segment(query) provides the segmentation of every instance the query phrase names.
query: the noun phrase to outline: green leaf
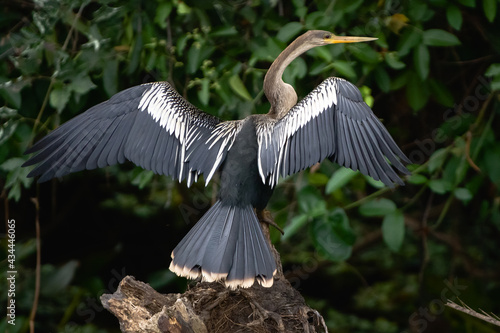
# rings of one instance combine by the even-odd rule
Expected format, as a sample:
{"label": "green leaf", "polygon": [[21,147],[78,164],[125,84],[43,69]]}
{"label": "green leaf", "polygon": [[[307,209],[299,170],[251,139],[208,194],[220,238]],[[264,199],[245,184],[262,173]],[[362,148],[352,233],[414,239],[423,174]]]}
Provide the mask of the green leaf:
{"label": "green leaf", "polygon": [[424,44],[420,44],[416,49],[414,53],[414,64],[416,71],[420,78],[420,79],[424,80],[427,79],[429,72],[430,56],[428,48]]}
{"label": "green leaf", "polygon": [[371,108],[373,107],[374,99],[371,93],[371,89],[369,87],[365,86],[360,86],[359,89],[362,95],[363,99],[367,105]]}
{"label": "green leaf", "polygon": [[430,189],[435,193],[440,194],[444,194],[450,191],[452,187],[451,183],[442,179],[432,179],[434,180],[430,180],[428,184]]}
{"label": "green leaf", "polygon": [[21,195],[21,189],[20,184],[21,183],[17,182],[9,189],[7,199],[9,200],[13,200],[17,203],[20,199]]}
{"label": "green leaf", "polygon": [[495,64],[491,64],[487,69],[485,73],[486,76],[490,76],[491,77],[495,76],[500,75],[500,63],[493,63]]}
{"label": "green leaf", "polygon": [[96,86],[92,81],[88,75],[79,75],[74,78],[69,85],[69,89],[80,95],[86,94],[89,91],[95,88]]}
{"label": "green leaf", "polygon": [[21,193],[21,183],[26,188],[30,186],[34,178],[28,178],[27,176],[30,171],[30,168],[24,168],[20,166],[26,161],[22,158],[11,158],[0,165],[0,169],[8,172],[5,181],[4,188],[9,189],[8,195],[8,199],[14,199],[16,202],[19,201]]}
{"label": "green leaf", "polygon": [[377,189],[380,189],[385,187],[386,186],[382,181],[373,179],[371,176],[365,175],[364,176],[364,177],[367,183],[371,186]]}
{"label": "green leaf", "polygon": [[15,132],[19,124],[19,120],[16,120],[10,119],[6,121],[2,119],[2,123],[0,125],[0,145],[3,145],[8,139],[12,137],[12,136]]}
{"label": "green leaf", "polygon": [[345,244],[351,246],[355,244],[356,239],[356,235],[354,231],[349,224],[349,220],[344,210],[340,208],[336,208],[329,213],[326,220],[330,224],[335,235]]}
{"label": "green leaf", "polygon": [[493,91],[497,91],[500,90],[500,78],[498,78],[494,80],[490,83],[491,88]]}
{"label": "green leaf", "polygon": [[306,186],[297,193],[297,198],[300,212],[309,216],[310,217],[316,217],[322,215],[326,213],[326,203],[317,188],[310,186]]}
{"label": "green leaf", "polygon": [[491,88],[491,90],[500,90],[500,65],[499,63],[495,63],[491,65],[490,65],[486,71],[485,74],[487,76],[492,77],[492,80],[490,84]]}
{"label": "green leaf", "polygon": [[36,253],[36,239],[32,238],[25,241],[18,243],[16,243],[16,260],[22,260]]}
{"label": "green leaf", "polygon": [[201,54],[200,48],[201,48],[197,43],[193,43],[193,45],[189,48],[187,56],[187,63],[186,68],[188,73],[191,74],[195,73],[199,67],[201,62],[200,59],[200,52]]}
{"label": "green leaf", "polygon": [[374,71],[375,79],[378,86],[382,91],[386,93],[390,91],[391,85],[391,80],[386,70],[380,66],[377,66]]}
{"label": "green leaf", "polygon": [[136,186],[140,189],[144,189],[151,181],[154,175],[154,171],[142,170],[132,179],[131,183]]}
{"label": "green leaf", "polygon": [[389,249],[395,252],[398,252],[403,242],[405,233],[404,214],[399,210],[397,210],[385,216],[383,220],[381,229],[383,238]]}
{"label": "green leaf", "polygon": [[297,17],[299,17],[302,21],[308,10],[304,3],[304,0],[292,0],[292,2],[294,5],[294,6],[296,9],[295,13]]}
{"label": "green leaf", "polygon": [[425,2],[413,1],[409,4],[411,4],[408,9],[408,14],[410,17],[412,21],[426,21],[426,19],[432,12],[433,11],[428,8],[428,6]]}
{"label": "green leaf", "polygon": [[117,93],[118,89],[118,61],[115,59],[109,59],[103,69],[103,82],[106,93],[109,97]]}
{"label": "green leaf", "polygon": [[403,72],[392,79],[390,83],[391,85],[391,90],[396,90],[401,89],[405,86],[406,86],[410,76],[411,76],[411,72],[409,71],[405,71]]}
{"label": "green leaf", "polygon": [[483,7],[484,13],[489,22],[493,22],[496,16],[497,6],[497,0],[483,0]]}
{"label": "green leaf", "polygon": [[392,200],[385,198],[380,199],[372,200],[365,203],[360,206],[359,209],[360,214],[367,217],[379,216],[383,216],[393,212],[397,209],[396,204]]}
{"label": "green leaf", "polygon": [[324,61],[324,63],[328,63],[329,64],[333,62],[333,55],[331,51],[327,48],[324,48],[318,47],[313,49],[312,49],[310,53],[314,55],[315,58],[318,58]]}
{"label": "green leaf", "polygon": [[289,82],[293,87],[296,77],[297,78],[299,79],[304,77],[307,73],[307,65],[304,60],[305,59],[299,58],[298,58],[289,65],[287,69],[284,73],[283,78],[285,82]]}
{"label": "green leaf", "polygon": [[245,100],[250,101],[252,100],[252,98],[244,84],[238,75],[234,75],[229,78],[229,82],[230,86],[235,93],[239,96]]}
{"label": "green leaf", "polygon": [[129,59],[128,63],[127,74],[130,75],[135,72],[135,71],[139,65],[141,52],[143,48],[143,38],[141,33],[138,33],[136,37],[133,41],[133,45],[131,49],[129,51]]}
{"label": "green leaf", "polygon": [[311,233],[314,246],[319,253],[328,259],[334,261],[343,261],[347,259],[351,256],[352,249],[355,239],[355,234],[350,226],[347,216],[343,210],[339,208],[337,208],[326,218],[315,219],[311,225]]}
{"label": "green leaf", "polygon": [[351,179],[359,173],[358,171],[353,171],[352,169],[346,168],[341,168],[335,172],[329,180],[326,186],[325,191],[328,195],[329,194],[341,188],[347,184]]}
{"label": "green leaf", "polygon": [[460,3],[465,6],[473,8],[476,7],[476,1],[474,0],[459,0],[459,4]]}
{"label": "green leaf", "polygon": [[485,168],[484,169],[485,173],[489,176],[492,182],[498,187],[500,187],[500,146],[496,146],[490,150],[488,154],[485,154],[484,159]]}
{"label": "green leaf", "polygon": [[472,193],[466,188],[458,188],[454,190],[454,194],[457,199],[461,201],[466,202],[470,201],[473,197]]}
{"label": "green leaf", "polygon": [[446,31],[439,29],[430,29],[423,32],[423,41],[425,45],[432,46],[450,46],[459,45],[460,43],[459,39],[454,35]]}
{"label": "green leaf", "polygon": [[41,294],[46,295],[53,295],[63,291],[70,283],[74,276],[76,270],[78,266],[78,262],[75,260],[71,260],[62,266],[58,268],[53,268],[52,266],[46,265],[43,266],[41,281]]}
{"label": "green leaf", "polygon": [[408,183],[418,185],[427,183],[428,179],[424,176],[419,174],[411,174],[407,179]]}
{"label": "green leaf", "polygon": [[170,2],[160,2],[157,6],[156,11],[156,15],[154,19],[154,22],[158,24],[162,29],[166,29],[167,27],[167,20],[172,10],[172,3]]}
{"label": "green leaf", "polygon": [[25,159],[18,157],[13,157],[4,162],[0,165],[0,169],[1,169],[8,172],[12,171],[16,169],[21,168],[21,166],[25,161]]}
{"label": "green leaf", "polygon": [[4,185],[6,189],[13,187],[14,185],[19,183],[19,179],[21,175],[21,170],[26,170],[18,166],[18,168],[11,170],[8,174],[6,178],[5,185]]}
{"label": "green leaf", "polygon": [[416,111],[420,110],[425,106],[428,100],[429,96],[429,92],[426,85],[423,84],[422,79],[421,81],[417,74],[416,76],[413,72],[409,77],[407,86],[406,87],[406,94],[408,101],[409,105]]}
{"label": "green leaf", "polygon": [[59,114],[64,109],[68,102],[71,95],[70,88],[66,85],[61,85],[63,84],[59,85],[55,85],[54,89],[51,91],[49,99],[50,105],[56,109]]}
{"label": "green leaf", "polygon": [[[325,15],[324,11],[315,11],[308,14],[307,15],[305,19],[305,28],[309,30],[317,29],[319,27],[330,27],[333,20],[334,22],[335,18],[331,16],[327,15]],[[276,1],[277,4],[277,0],[272,0]]]}
{"label": "green leaf", "polygon": [[203,105],[208,105],[210,95],[209,92],[209,87],[210,81],[208,78],[204,78],[202,79],[201,80],[201,88],[202,89],[198,90],[198,97]]}
{"label": "green leaf", "polygon": [[308,183],[311,185],[318,186],[322,186],[328,183],[329,179],[325,174],[317,172],[313,173],[309,173],[307,177],[308,179]]}
{"label": "green leaf", "polygon": [[21,90],[31,81],[26,79],[20,80],[12,80],[0,83],[0,96],[4,98],[5,102],[3,103],[11,106],[15,108],[20,108],[22,101]]}
{"label": "green leaf", "polygon": [[177,4],[177,10],[180,15],[186,15],[190,13],[191,12],[191,8],[184,2],[180,1]]}
{"label": "green leaf", "polygon": [[347,61],[342,60],[338,60],[332,63],[328,66],[333,68],[338,72],[340,76],[350,79],[355,79],[357,76],[355,71],[351,63]]}
{"label": "green leaf", "polygon": [[380,62],[381,60],[381,55],[367,44],[363,44],[359,44],[347,45],[346,48],[357,58],[361,61],[368,64],[376,64]]}
{"label": "green leaf", "polygon": [[177,55],[180,56],[184,54],[187,43],[190,38],[191,37],[187,34],[185,34],[180,36],[179,36],[177,40],[176,47]]}
{"label": "green leaf", "polygon": [[339,0],[341,1],[337,1],[335,8],[337,10],[347,13],[355,11],[363,2],[363,0]]}
{"label": "green leaf", "polygon": [[437,150],[431,155],[427,167],[428,169],[431,174],[435,172],[438,168],[441,168],[448,155],[448,151],[444,148],[442,148]]}
{"label": "green leaf", "polygon": [[410,50],[421,43],[422,37],[422,32],[413,27],[409,29],[405,29],[405,32],[401,36],[397,48],[397,52],[398,56],[402,58],[408,54]]}
{"label": "green leaf", "polygon": [[225,37],[234,36],[238,34],[238,30],[233,26],[226,26],[219,28],[215,28],[210,34],[211,37]]}
{"label": "green leaf", "polygon": [[457,6],[453,5],[449,5],[447,8],[446,14],[448,22],[455,30],[460,30],[461,28],[462,22],[463,20],[462,15],[460,10]]}
{"label": "green leaf", "polygon": [[200,68],[203,61],[208,58],[212,54],[215,49],[213,46],[204,45],[200,45],[198,42],[194,42],[190,48],[188,52],[188,58],[186,67],[189,74],[193,74]]}
{"label": "green leaf", "polygon": [[288,239],[295,234],[296,234],[299,229],[308,222],[309,218],[310,217],[305,214],[301,214],[292,218],[292,219],[289,224],[286,225],[283,229],[284,234],[282,238],[284,240]]}
{"label": "green leaf", "polygon": [[279,31],[276,36],[277,39],[285,43],[289,42],[301,32],[303,28],[302,24],[298,22],[290,22],[286,24],[282,26],[282,27]]}
{"label": "green leaf", "polygon": [[387,64],[388,65],[392,68],[398,70],[403,68],[407,65],[403,62],[399,60],[399,56],[397,52],[387,52],[385,55],[385,60]]}
{"label": "green leaf", "polygon": [[454,97],[446,85],[445,85],[439,81],[433,79],[429,79],[431,80],[428,80],[429,86],[431,90],[433,98],[439,103],[443,105],[448,107],[452,107],[455,103]]}
{"label": "green leaf", "polygon": [[0,109],[0,119],[7,119],[12,118],[18,115],[18,113],[16,109],[10,108],[5,106],[1,106]]}

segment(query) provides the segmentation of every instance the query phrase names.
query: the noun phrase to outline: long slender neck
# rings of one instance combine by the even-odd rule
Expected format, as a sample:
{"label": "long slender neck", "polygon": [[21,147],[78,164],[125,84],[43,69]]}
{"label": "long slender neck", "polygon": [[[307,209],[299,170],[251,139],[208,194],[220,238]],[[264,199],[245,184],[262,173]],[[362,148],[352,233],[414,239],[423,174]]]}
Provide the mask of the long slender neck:
{"label": "long slender neck", "polygon": [[291,43],[275,60],[270,67],[264,79],[264,91],[266,96],[271,104],[271,108],[268,114],[279,119],[292,107],[297,103],[297,96],[292,86],[283,82],[282,76],[287,66],[296,58],[303,53],[316,46],[307,42],[307,33],[300,36]]}

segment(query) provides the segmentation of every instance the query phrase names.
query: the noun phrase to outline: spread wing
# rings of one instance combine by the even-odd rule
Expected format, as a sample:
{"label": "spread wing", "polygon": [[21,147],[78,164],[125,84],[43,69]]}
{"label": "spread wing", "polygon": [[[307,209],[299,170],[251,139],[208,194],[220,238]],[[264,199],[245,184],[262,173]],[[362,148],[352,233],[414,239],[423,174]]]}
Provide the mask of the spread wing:
{"label": "spread wing", "polygon": [[405,174],[410,173],[400,161],[410,162],[396,144],[385,128],[364,101],[357,87],[345,80],[332,77],[324,81],[280,119],[269,122],[262,122],[257,125],[257,132],[259,147],[259,171],[263,181],[273,186],[277,183],[279,176],[285,177],[311,166],[327,158],[341,165],[361,172],[383,182],[390,187],[395,183],[404,184],[393,168]]}
{"label": "spread wing", "polygon": [[186,178],[189,186],[203,172],[207,183],[225,157],[239,126],[239,122],[222,122],[217,118],[201,111],[182,98],[167,82],[156,82],[129,88],[115,95],[108,100],[93,107],[54,130],[27,150],[26,153],[38,152],[22,166],[38,164],[30,173],[30,177],[41,176],[39,182],[85,169],[89,170],[119,163],[129,160],[139,166],[156,173],[170,176],[181,181]]}

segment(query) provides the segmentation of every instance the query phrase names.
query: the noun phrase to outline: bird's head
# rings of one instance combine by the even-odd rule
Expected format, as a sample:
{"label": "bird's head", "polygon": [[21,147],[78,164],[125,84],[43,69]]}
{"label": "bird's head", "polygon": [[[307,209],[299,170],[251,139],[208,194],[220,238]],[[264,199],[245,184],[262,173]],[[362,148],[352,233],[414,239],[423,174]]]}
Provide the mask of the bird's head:
{"label": "bird's head", "polygon": [[314,44],[312,45],[318,46],[330,44],[345,43],[352,43],[370,41],[376,40],[378,38],[368,37],[344,36],[338,36],[330,32],[321,30],[310,30],[304,34],[309,43]]}

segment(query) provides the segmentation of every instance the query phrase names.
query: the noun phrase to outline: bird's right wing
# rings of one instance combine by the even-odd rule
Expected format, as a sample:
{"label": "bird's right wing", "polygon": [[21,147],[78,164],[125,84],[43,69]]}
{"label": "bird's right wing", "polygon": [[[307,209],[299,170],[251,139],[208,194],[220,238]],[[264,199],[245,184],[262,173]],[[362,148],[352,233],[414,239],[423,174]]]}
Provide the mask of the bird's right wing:
{"label": "bird's right wing", "polygon": [[129,160],[145,169],[169,176],[180,181],[187,178],[188,186],[203,172],[207,183],[224,159],[228,150],[231,146],[239,126],[239,122],[222,122],[217,118],[201,111],[182,98],[167,82],[157,82],[129,88],[113,96],[109,100],[95,106],[60,126],[28,149],[26,153],[39,152],[26,162],[23,166],[38,164],[28,176],[41,176],[39,182],[85,169],[89,170],[119,163]]}
{"label": "bird's right wing", "polygon": [[402,181],[393,169],[393,167],[406,174],[410,173],[399,160],[409,163],[408,159],[401,151],[385,128],[364,101],[357,87],[343,79],[332,77],[324,81],[314,90],[291,109],[280,119],[257,123],[257,133],[259,148],[259,171],[263,181],[273,186],[278,182],[279,176],[285,177],[311,166],[327,158],[341,165],[361,172],[383,182],[390,187],[395,182],[402,185]]}

